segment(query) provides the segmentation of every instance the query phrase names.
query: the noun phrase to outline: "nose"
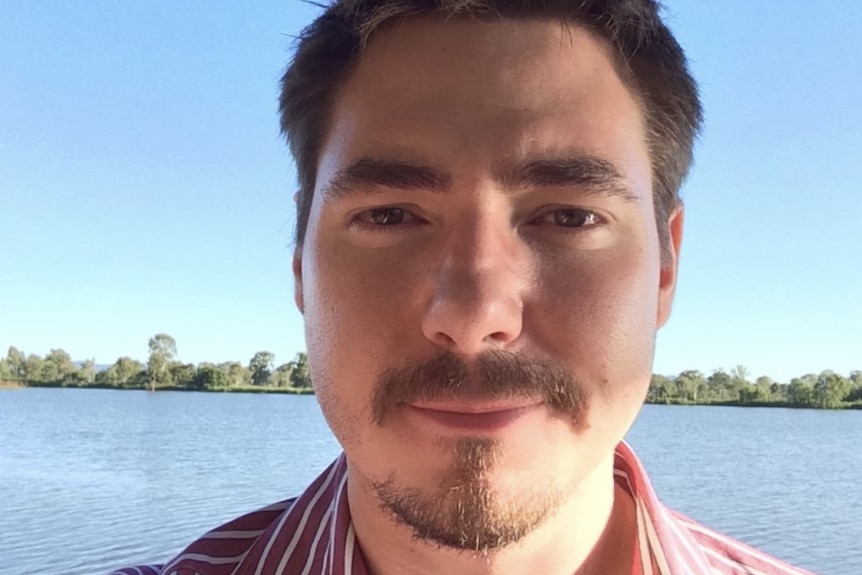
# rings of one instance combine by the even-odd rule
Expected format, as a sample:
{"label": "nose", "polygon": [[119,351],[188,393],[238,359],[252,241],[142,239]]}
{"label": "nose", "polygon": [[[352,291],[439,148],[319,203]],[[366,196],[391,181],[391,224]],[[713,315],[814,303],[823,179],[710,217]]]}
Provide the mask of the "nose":
{"label": "nose", "polygon": [[436,268],[432,274],[433,290],[423,321],[423,334],[438,347],[472,357],[488,349],[505,349],[521,336],[523,324],[523,294],[527,273],[524,262],[523,246],[510,226],[501,224],[486,216],[471,218],[448,236],[445,247],[437,260]]}

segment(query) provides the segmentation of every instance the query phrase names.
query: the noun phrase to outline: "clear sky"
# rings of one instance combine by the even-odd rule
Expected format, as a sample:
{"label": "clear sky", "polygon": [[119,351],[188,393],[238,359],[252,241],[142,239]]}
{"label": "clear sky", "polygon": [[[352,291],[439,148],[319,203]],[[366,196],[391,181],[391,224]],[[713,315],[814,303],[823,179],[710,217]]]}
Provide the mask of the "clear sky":
{"label": "clear sky", "polygon": [[[79,3],[13,1],[0,3],[0,356],[10,344],[40,356],[60,346],[78,360],[89,358],[108,365],[124,354],[145,361],[149,336],[165,331],[177,340],[178,358],[185,362],[249,360],[257,350],[273,351],[278,365],[304,349],[302,319],[293,307],[291,265],[295,169],[277,130],[277,83],[292,49],[292,38],[319,10],[298,0],[178,2],[163,0],[135,3],[95,0]],[[733,2],[722,0],[668,0],[664,15],[686,50],[701,87],[707,122],[696,152],[697,163],[685,187],[687,221],[677,302],[671,321],[659,335],[655,371],[671,375],[690,368],[705,371],[745,364],[753,377],[766,374],[782,382],[809,372],[862,370],[862,41],[862,1],[835,0],[825,9],[800,0]]]}

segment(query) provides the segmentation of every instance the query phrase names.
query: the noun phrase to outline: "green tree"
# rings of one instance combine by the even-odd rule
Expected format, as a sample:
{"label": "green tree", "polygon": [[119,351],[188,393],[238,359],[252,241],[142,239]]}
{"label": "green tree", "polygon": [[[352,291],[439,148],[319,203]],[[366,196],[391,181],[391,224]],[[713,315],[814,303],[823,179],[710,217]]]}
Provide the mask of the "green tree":
{"label": "green tree", "polygon": [[198,390],[205,390],[222,389],[228,387],[228,380],[226,375],[222,370],[215,366],[210,364],[199,365],[192,383],[191,388]]}
{"label": "green tree", "polygon": [[19,350],[14,346],[9,346],[7,353],[7,360],[10,376],[15,379],[25,379],[25,373],[26,357],[24,353]]}
{"label": "green tree", "polygon": [[149,352],[149,357],[147,365],[148,376],[151,390],[155,390],[158,385],[170,385],[170,364],[176,355],[176,342],[171,336],[163,333],[159,333],[152,337],[148,342]]}
{"label": "green tree", "polygon": [[146,373],[146,366],[140,361],[125,356],[117,359],[113,367],[115,368],[118,385],[124,387],[129,383],[137,376],[142,373]]}
{"label": "green tree", "polygon": [[848,380],[850,384],[851,388],[846,399],[849,402],[862,402],[862,371],[856,370],[850,372]]}
{"label": "green tree", "polygon": [[96,369],[94,357],[82,362],[77,372],[80,376],[83,383],[88,384],[93,384],[95,381]]}
{"label": "green tree", "polygon": [[790,404],[801,407],[809,407],[814,405],[814,388],[812,383],[802,378],[793,378],[787,388],[787,397]]}
{"label": "green tree", "polygon": [[751,394],[751,383],[748,379],[749,373],[748,369],[743,365],[737,365],[730,371],[731,382],[728,390],[728,397],[732,400],[738,400],[744,403],[743,398],[748,399]]}
{"label": "green tree", "polygon": [[47,382],[59,382],[63,381],[72,373],[77,370],[69,354],[64,349],[51,349],[42,362],[42,367],[41,380]]}
{"label": "green tree", "polygon": [[131,358],[125,356],[117,359],[116,362],[107,369],[96,374],[96,382],[102,385],[108,385],[114,387],[127,387],[140,372],[146,373],[144,364]]}
{"label": "green tree", "polygon": [[748,384],[749,371],[746,366],[739,364],[731,369],[730,375],[734,379],[741,382]]}
{"label": "green tree", "polygon": [[38,354],[29,354],[23,364],[23,379],[30,381],[36,381],[40,382],[43,381],[44,363],[43,359]]}
{"label": "green tree", "polygon": [[268,384],[272,374],[272,369],[275,355],[268,351],[259,351],[251,358],[248,369],[250,370],[252,384],[260,386]]}
{"label": "green tree", "polygon": [[677,387],[673,380],[661,374],[652,374],[650,381],[649,389],[647,395],[647,401],[654,403],[668,403],[677,396]]}
{"label": "green tree", "polygon": [[770,398],[775,401],[788,402],[787,389],[787,385],[776,383],[774,382],[770,387]]}
{"label": "green tree", "polygon": [[767,395],[763,388],[756,386],[749,385],[746,387],[742,388],[738,391],[739,395],[739,402],[743,404],[748,404],[761,403],[767,400]]}
{"label": "green tree", "polygon": [[104,370],[98,371],[95,375],[94,382],[97,386],[108,387],[120,387],[120,386],[115,375],[114,366],[110,366]]}
{"label": "green tree", "polygon": [[674,381],[677,388],[677,395],[686,401],[697,402],[703,384],[705,384],[705,379],[702,373],[697,370],[686,370],[679,374]]}
{"label": "green tree", "polygon": [[312,382],[309,367],[307,361],[307,355],[301,352],[296,355],[296,357],[293,363],[293,368],[290,377],[291,386],[297,388],[312,388]]}
{"label": "green tree", "polygon": [[237,387],[249,385],[251,380],[249,371],[240,363],[233,361],[235,362],[225,362],[217,365],[218,368],[225,373],[227,380],[227,385],[231,387]]}
{"label": "green tree", "polygon": [[832,371],[828,370],[820,373],[814,385],[814,399],[817,406],[823,408],[829,408],[833,409],[841,406],[844,400],[851,391],[851,386],[850,381]]}
{"label": "green tree", "polygon": [[172,362],[169,367],[170,379],[173,386],[188,388],[193,386],[193,382],[196,376],[196,367],[192,364],[185,364],[178,362]]}
{"label": "green tree", "polygon": [[270,380],[271,384],[277,387],[289,387],[291,384],[291,377],[294,367],[294,362],[289,362],[277,367]]}
{"label": "green tree", "polygon": [[754,386],[759,389],[760,389],[764,397],[764,401],[773,399],[773,386],[775,386],[774,381],[769,377],[764,375],[759,377],[755,380]]}
{"label": "green tree", "polygon": [[712,399],[718,401],[727,401],[731,399],[738,399],[738,394],[734,396],[732,393],[734,382],[730,374],[721,369],[716,369],[707,379],[707,381]]}

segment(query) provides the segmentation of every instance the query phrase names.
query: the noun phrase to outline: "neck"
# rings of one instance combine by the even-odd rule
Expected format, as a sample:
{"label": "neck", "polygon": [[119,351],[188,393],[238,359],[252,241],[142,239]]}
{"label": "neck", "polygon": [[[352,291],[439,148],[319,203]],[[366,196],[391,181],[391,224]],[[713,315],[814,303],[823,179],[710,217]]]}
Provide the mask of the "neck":
{"label": "neck", "polygon": [[442,547],[435,543],[417,539],[410,528],[400,524],[380,506],[375,494],[352,467],[348,468],[348,500],[355,532],[371,575],[429,575],[455,573],[470,575],[501,575],[531,573],[542,573],[548,575],[630,575],[637,529],[634,503],[629,494],[617,486],[613,478],[613,454],[565,498],[555,514],[517,544],[481,554]]}

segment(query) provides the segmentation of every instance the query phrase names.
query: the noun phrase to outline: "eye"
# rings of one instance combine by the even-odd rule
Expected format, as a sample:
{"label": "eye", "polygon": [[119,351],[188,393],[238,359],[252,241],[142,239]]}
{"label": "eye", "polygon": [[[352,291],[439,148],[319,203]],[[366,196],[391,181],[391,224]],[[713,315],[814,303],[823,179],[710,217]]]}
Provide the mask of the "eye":
{"label": "eye", "polygon": [[358,214],[354,218],[354,222],[360,226],[367,228],[381,228],[420,223],[421,219],[407,209],[396,207],[382,207],[367,210]]}
{"label": "eye", "polygon": [[358,218],[366,223],[382,226],[387,226],[396,225],[404,222],[408,217],[407,212],[400,208],[380,208],[366,211],[359,215]]}
{"label": "eye", "polygon": [[562,227],[575,228],[587,227],[601,223],[601,219],[596,213],[581,209],[573,208],[566,208],[551,211],[539,218],[538,222],[551,224]]}

